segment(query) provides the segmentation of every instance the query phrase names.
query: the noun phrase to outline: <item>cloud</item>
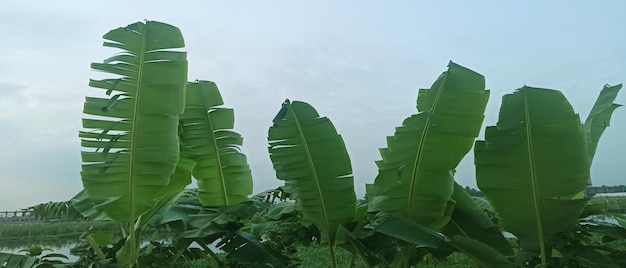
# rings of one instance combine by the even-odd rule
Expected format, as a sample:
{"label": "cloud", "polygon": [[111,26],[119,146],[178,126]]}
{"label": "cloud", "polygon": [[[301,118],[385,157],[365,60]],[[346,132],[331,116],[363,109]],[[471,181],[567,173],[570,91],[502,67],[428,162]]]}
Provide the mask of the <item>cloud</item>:
{"label": "cloud", "polygon": [[[83,96],[97,94],[87,86],[88,79],[103,75],[89,71],[90,62],[99,62],[119,51],[102,47],[102,35],[108,31],[144,19],[159,20],[178,26],[185,36],[189,61],[189,78],[215,81],[219,85],[227,107],[235,108],[236,128],[245,138],[243,150],[248,156],[255,180],[255,193],[282,184],[276,179],[267,154],[267,130],[285,97],[309,102],[323,115],[330,118],[344,139],[352,160],[358,194],[363,194],[365,182],[372,183],[377,172],[374,161],[380,158],[377,148],[385,146],[385,136],[391,135],[404,118],[416,112],[415,103],[418,88],[428,88],[451,60],[485,75],[488,88],[492,90],[484,125],[496,124],[501,95],[509,93],[525,84],[562,90],[584,119],[603,83],[626,82],[626,52],[623,48],[626,39],[619,30],[622,2],[594,5],[551,2],[513,5],[494,3],[445,3],[333,1],[291,2],[197,2],[175,5],[165,1],[155,1],[149,6],[122,1],[90,2],[41,2],[15,1],[3,4],[0,16],[0,32],[5,38],[0,40],[0,118],[1,127],[0,182],[3,188],[18,194],[21,185],[27,185],[33,194],[23,194],[0,200],[1,206],[18,205],[14,198],[23,199],[20,204],[33,203],[43,197],[55,200],[71,197],[80,183],[78,176],[80,147],[77,135],[80,125]],[[626,148],[622,137],[626,130],[626,112],[621,108],[615,112],[613,123],[601,141],[593,170],[594,184],[623,184],[621,156]],[[471,152],[458,169],[457,176],[462,184],[475,185]],[[617,98],[619,103],[626,104],[623,94]]]}
{"label": "cloud", "polygon": [[28,144],[33,139],[25,138],[11,140],[17,143],[13,145],[1,144],[5,151],[0,157],[0,168],[3,172],[0,177],[0,185],[2,185],[2,195],[0,195],[0,210],[8,210],[22,208],[50,201],[65,201],[82,189],[79,177],[80,161],[78,148],[68,147],[58,143],[51,139],[48,144]]}

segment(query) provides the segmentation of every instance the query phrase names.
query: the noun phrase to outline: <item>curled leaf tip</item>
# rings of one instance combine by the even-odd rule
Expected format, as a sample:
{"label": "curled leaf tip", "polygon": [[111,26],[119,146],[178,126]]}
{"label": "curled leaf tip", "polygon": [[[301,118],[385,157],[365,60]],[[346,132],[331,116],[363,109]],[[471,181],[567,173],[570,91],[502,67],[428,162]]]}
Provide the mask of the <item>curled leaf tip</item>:
{"label": "curled leaf tip", "polygon": [[279,122],[277,121],[283,120],[287,113],[288,106],[290,103],[289,99],[287,99],[282,103],[282,107],[281,108],[273,120],[274,123]]}

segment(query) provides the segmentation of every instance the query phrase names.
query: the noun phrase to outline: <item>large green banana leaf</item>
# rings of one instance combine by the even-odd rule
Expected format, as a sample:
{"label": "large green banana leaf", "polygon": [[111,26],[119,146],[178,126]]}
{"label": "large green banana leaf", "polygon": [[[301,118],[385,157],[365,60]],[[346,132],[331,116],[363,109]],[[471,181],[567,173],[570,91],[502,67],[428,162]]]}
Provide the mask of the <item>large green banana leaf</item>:
{"label": "large green banana leaf", "polygon": [[368,195],[370,212],[384,211],[398,215],[432,228],[439,229],[447,224],[454,207],[454,202],[451,198],[454,187],[454,169],[471,148],[475,138],[479,133],[484,116],[484,111],[490,93],[485,88],[485,81],[482,75],[450,61],[447,71],[440,76],[429,89],[420,89],[418,97],[417,108],[420,113],[405,119],[402,126],[397,128],[394,136],[387,138],[388,148],[381,149],[382,160],[377,162],[379,173],[374,183],[366,186]]}
{"label": "large green banana leaf", "polygon": [[514,252],[510,244],[506,239],[497,225],[493,223],[488,216],[459,184],[455,183],[454,188],[454,192],[452,198],[455,202],[455,208],[448,224],[441,230],[443,234],[449,237],[459,236],[473,239],[488,245],[498,251],[502,254],[508,256],[514,255]]}
{"label": "large green banana leaf", "polygon": [[181,157],[193,160],[197,164],[193,170],[193,175],[197,180],[199,192],[198,197],[201,203],[206,206],[217,206],[232,205],[247,200],[247,196],[251,194],[253,189],[251,172],[244,154],[239,149],[244,139],[237,133],[232,130],[234,126],[234,114],[232,109],[215,107],[223,104],[221,96],[215,83],[208,81],[199,81],[187,84],[185,113],[180,117],[181,129],[181,141],[183,148],[181,152]]}
{"label": "large green banana leaf", "polygon": [[35,216],[40,219],[53,220],[53,219],[60,220],[83,220],[84,218],[72,205],[72,201],[63,201],[59,202],[49,202],[36,205],[29,208],[32,209]]}
{"label": "large green banana leaf", "polygon": [[19,254],[0,252],[0,267],[15,268],[30,268],[34,266],[38,261],[36,257]]}
{"label": "large green banana leaf", "polygon": [[122,51],[101,63],[92,63],[93,69],[116,75],[114,79],[90,80],[90,87],[101,89],[106,97],[87,97],[84,106],[83,126],[87,131],[80,131],[83,165],[81,174],[85,191],[91,199],[117,199],[106,206],[104,213],[115,221],[133,223],[140,215],[153,207],[157,202],[156,197],[169,183],[170,177],[174,172],[179,156],[178,127],[178,116],[184,110],[184,93],[187,77],[187,66],[186,53],[172,50],[185,46],[179,29],[170,25],[154,21],[133,24],[113,30],[104,35],[104,46],[122,49]]}
{"label": "large green banana leaf", "polygon": [[292,103],[286,100],[275,118],[268,135],[270,157],[278,178],[285,181],[285,185],[289,189],[306,219],[313,223],[320,229],[323,239],[333,243],[338,225],[350,222],[354,217],[356,210],[356,201],[350,160],[343,140],[329,119],[319,115],[313,107],[306,103],[297,101]]}
{"label": "large green banana leaf", "polygon": [[583,127],[578,116],[560,91],[528,87],[524,87],[503,97],[497,126],[486,127],[485,141],[477,141],[475,147],[475,157],[477,184],[495,210],[504,229],[516,235],[521,242],[522,251],[540,253],[544,262],[559,234],[572,228],[587,202],[580,194],[589,183],[589,163]]}
{"label": "large green banana leaf", "polygon": [[585,122],[585,131],[587,139],[588,153],[590,162],[593,160],[599,139],[604,131],[610,124],[610,120],[613,113],[621,105],[613,103],[623,84],[619,84],[614,86],[605,85],[601,91]]}
{"label": "large green banana leaf", "polygon": [[427,228],[402,217],[391,215],[392,216],[378,218],[370,225],[374,230],[392,237],[417,245],[422,248],[427,248],[443,250],[448,250],[452,248],[463,253],[479,264],[483,267],[513,267],[513,265],[507,260],[505,256],[490,246],[480,241],[469,238],[463,235],[457,235],[449,238],[438,233],[429,228]]}

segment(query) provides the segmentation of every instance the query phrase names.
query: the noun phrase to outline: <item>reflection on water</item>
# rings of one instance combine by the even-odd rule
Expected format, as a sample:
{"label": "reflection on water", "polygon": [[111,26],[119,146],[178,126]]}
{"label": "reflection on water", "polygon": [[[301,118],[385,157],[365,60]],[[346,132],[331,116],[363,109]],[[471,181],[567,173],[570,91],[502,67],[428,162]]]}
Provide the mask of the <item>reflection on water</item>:
{"label": "reflection on water", "polygon": [[53,251],[45,251],[42,255],[54,252],[55,253],[59,253],[67,256],[71,262],[76,261],[79,257],[70,255],[70,249],[75,245],[81,242],[78,238],[70,238],[68,239],[57,239],[35,240],[26,240],[4,241],[0,241],[0,252],[22,254],[26,254],[23,252],[19,253],[20,250],[38,246],[51,249]]}
{"label": "reflection on water", "polygon": [[49,239],[43,240],[26,240],[4,241],[0,242],[0,251],[7,252],[15,250],[19,250],[36,246],[39,246],[45,248],[56,248],[67,247],[78,243],[81,241],[77,238],[73,239],[69,238],[67,239],[57,239],[53,240]]}
{"label": "reflection on water", "polygon": [[[58,239],[40,239],[18,240],[0,241],[0,252],[20,254],[25,254],[25,252],[20,253],[19,251],[25,249],[37,246],[44,248],[52,249],[41,254],[43,255],[50,253],[61,253],[69,258],[65,261],[73,262],[78,260],[78,256],[74,256],[70,254],[71,248],[83,242],[77,238],[60,238]],[[160,242],[171,241],[173,235],[169,234],[161,234],[157,240]],[[143,234],[141,247],[147,245],[148,236]],[[115,237],[114,240],[120,239],[119,237]]]}

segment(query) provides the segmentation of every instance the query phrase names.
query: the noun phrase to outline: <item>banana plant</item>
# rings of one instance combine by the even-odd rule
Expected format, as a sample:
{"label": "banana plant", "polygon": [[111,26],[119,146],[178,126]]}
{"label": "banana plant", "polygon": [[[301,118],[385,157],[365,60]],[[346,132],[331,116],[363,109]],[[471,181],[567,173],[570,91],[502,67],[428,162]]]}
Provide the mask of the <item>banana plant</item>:
{"label": "banana plant", "polygon": [[135,224],[142,215],[152,209],[159,201],[160,196],[170,184],[170,178],[174,173],[179,160],[178,117],[183,111],[187,76],[187,66],[186,53],[174,50],[184,47],[183,37],[179,29],[170,25],[154,21],[147,21],[133,24],[113,30],[104,35],[104,46],[121,49],[121,52],[107,59],[102,63],[92,63],[92,69],[115,75],[115,77],[99,80],[90,80],[89,84],[92,88],[101,89],[101,97],[87,97],[84,106],[83,130],[79,134],[84,151],[81,153],[83,162],[81,176],[87,198],[110,200],[103,212],[112,220],[124,223],[128,232],[127,262],[122,264],[132,266],[137,264],[139,243],[138,232],[133,231]]}
{"label": "banana plant", "polygon": [[51,202],[39,204],[31,207],[28,209],[32,209],[37,218],[44,219],[51,219],[74,220],[83,220],[84,216],[79,213],[72,205],[71,207],[71,201],[63,201],[59,202]]}
{"label": "banana plant", "polygon": [[489,93],[485,88],[484,76],[454,63],[450,62],[447,71],[440,76],[429,89],[420,89],[418,96],[417,106],[419,113],[408,117],[392,136],[387,138],[388,147],[380,150],[382,160],[376,162],[379,172],[374,183],[366,186],[369,203],[368,212],[382,212],[391,213],[437,230],[447,225],[454,210],[455,202],[452,198],[454,190],[454,170],[464,156],[471,149],[474,140],[480,130]]}
{"label": "banana plant", "polygon": [[1,252],[0,253],[0,267],[12,267],[23,268],[21,267],[29,268],[34,266],[39,260],[35,257],[26,255]]}
{"label": "banana plant", "polygon": [[[455,168],[471,148],[475,138],[479,133],[489,95],[483,76],[460,65],[450,62],[448,68],[433,84],[430,89],[420,89],[418,96],[417,106],[419,113],[406,119],[401,127],[397,127],[395,135],[387,138],[388,148],[381,149],[382,160],[377,162],[379,173],[374,183],[366,186],[369,201],[368,212],[379,212],[396,215],[412,222],[441,232],[454,241],[463,241],[457,249],[481,262],[493,257],[493,252],[498,253],[500,260],[515,253],[498,228],[459,185],[454,180]],[[412,262],[413,250],[407,243],[402,254],[394,262],[402,262],[406,265]],[[467,247],[475,247],[474,253],[468,252]],[[479,260],[481,251],[485,259]]]}
{"label": "banana plant", "polygon": [[610,124],[610,120],[614,111],[622,105],[613,103],[622,87],[622,83],[614,86],[605,85],[601,91],[584,124],[585,132],[585,136],[587,140],[587,145],[588,153],[591,163],[594,158],[598,143],[601,136],[605,130]]}
{"label": "banana plant", "polygon": [[180,135],[182,144],[181,157],[194,161],[196,165],[193,169],[193,176],[197,181],[199,191],[198,197],[203,206],[227,206],[248,200],[248,196],[252,194],[253,187],[251,172],[245,156],[239,149],[244,139],[237,133],[232,130],[234,126],[234,110],[217,106],[223,105],[223,100],[215,83],[208,81],[190,82],[187,86],[186,106],[185,111],[180,117],[181,131]]}
{"label": "banana plant", "polygon": [[[456,182],[452,198],[455,202],[455,207],[449,222],[441,231],[441,233],[453,239],[464,239],[468,245],[474,244],[477,249],[483,248],[487,245],[497,251],[504,256],[513,256],[515,253],[510,244],[502,234],[500,227],[493,223],[491,219],[483,210],[475,200]],[[473,243],[474,240],[480,243]],[[476,260],[478,258],[472,257]],[[491,254],[487,254],[489,257]]]}
{"label": "banana plant", "polygon": [[354,188],[351,164],[343,139],[337,132],[331,121],[325,117],[321,117],[313,107],[304,102],[286,100],[273,121],[273,125],[269,129],[268,137],[270,157],[278,179],[285,181],[285,186],[292,195],[305,218],[319,228],[322,235],[322,241],[328,243],[333,267],[335,262],[333,247],[338,227],[353,220],[356,210],[356,199]]}
{"label": "banana plant", "polygon": [[593,108],[585,127],[581,123],[579,117],[560,91],[528,87],[523,87],[515,92],[504,96],[497,125],[486,128],[485,141],[477,141],[475,147],[476,178],[478,186],[492,205],[498,216],[502,227],[517,236],[521,243],[521,251],[518,255],[518,262],[524,262],[538,254],[542,265],[546,266],[559,235],[573,228],[582,212],[588,199],[583,198],[583,191],[590,183],[590,165],[600,136],[608,124],[609,118],[617,106],[612,103],[619,88],[605,87]]}
{"label": "banana plant", "polygon": [[422,248],[434,249],[441,251],[457,251],[461,252],[473,260],[482,267],[496,267],[501,268],[515,266],[507,260],[505,256],[495,249],[492,246],[473,239],[468,236],[459,235],[451,237],[445,236],[431,229],[401,217],[394,215],[384,215],[386,216],[376,218],[369,226],[378,232],[385,234],[396,239],[418,245]]}

